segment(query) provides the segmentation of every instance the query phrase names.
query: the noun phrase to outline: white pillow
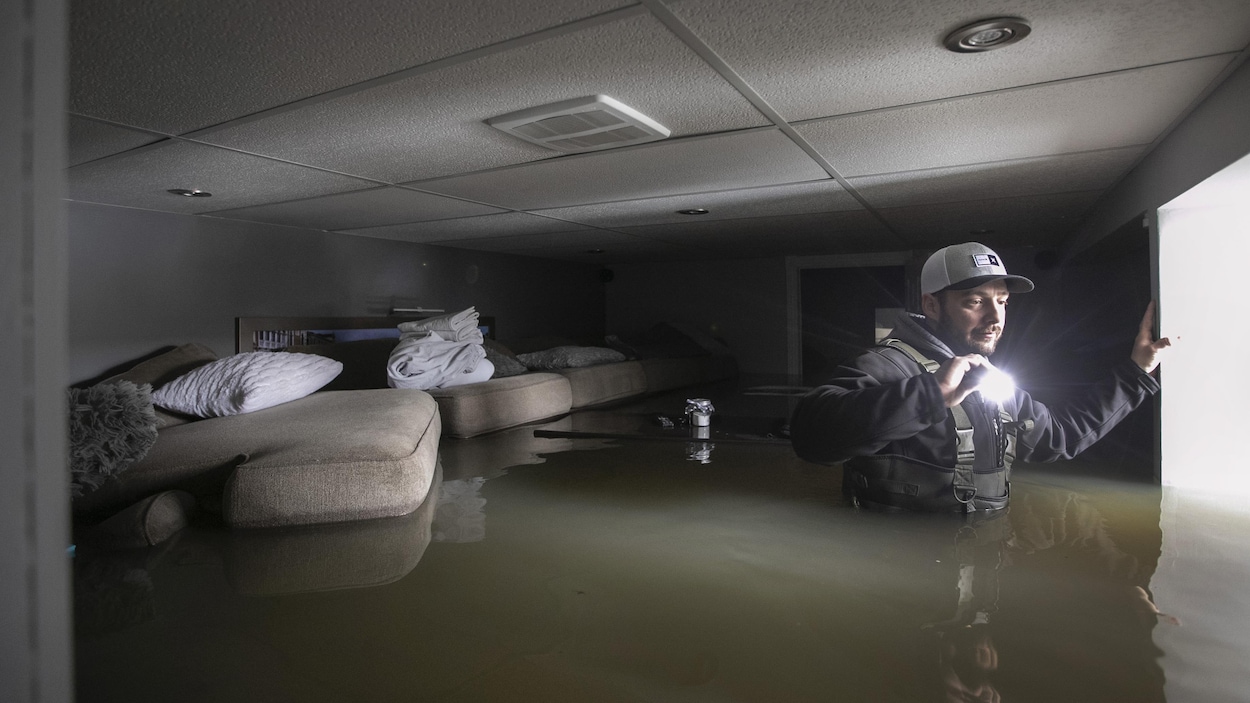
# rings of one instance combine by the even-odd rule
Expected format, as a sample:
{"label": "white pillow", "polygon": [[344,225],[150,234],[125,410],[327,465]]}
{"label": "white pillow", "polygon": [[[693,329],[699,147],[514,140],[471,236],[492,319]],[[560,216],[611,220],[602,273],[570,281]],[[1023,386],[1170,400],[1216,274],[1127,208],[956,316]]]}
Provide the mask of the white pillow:
{"label": "white pillow", "polygon": [[299,399],[323,387],[337,376],[343,369],[342,363],[325,357],[311,354],[276,352],[247,352],[223,358],[196,369],[163,386],[151,395],[155,404],[167,409],[200,417],[215,417],[247,413]]}

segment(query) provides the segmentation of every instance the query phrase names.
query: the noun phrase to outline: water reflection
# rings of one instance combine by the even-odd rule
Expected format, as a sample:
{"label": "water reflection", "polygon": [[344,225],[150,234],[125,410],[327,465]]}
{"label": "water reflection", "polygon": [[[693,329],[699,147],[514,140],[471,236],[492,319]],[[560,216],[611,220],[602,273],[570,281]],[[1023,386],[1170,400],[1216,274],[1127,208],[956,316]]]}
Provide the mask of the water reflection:
{"label": "water reflection", "polygon": [[486,539],[486,499],[480,493],[486,479],[482,477],[470,478],[444,482],[438,497],[433,540],[439,542],[463,543],[476,542]]}
{"label": "water reflection", "polygon": [[950,571],[956,602],[945,618],[922,625],[937,660],[936,686],[943,701],[1052,700],[1163,700],[1163,676],[1157,660],[1163,653],[1152,643],[1152,629],[1161,621],[1177,626],[1178,620],[1159,612],[1147,590],[1158,553],[1132,554],[1117,545],[1100,510],[1085,497],[1075,492],[1043,486],[1027,486],[1016,492],[1008,512],[962,525],[953,530],[954,567]]}
{"label": "water reflection", "polygon": [[234,530],[225,538],[224,561],[227,579],[237,593],[252,596],[267,596],[374,587],[397,581],[413,571],[421,560],[431,540],[432,522],[443,482],[441,466],[436,469],[426,500],[412,513],[399,517],[285,529]]}

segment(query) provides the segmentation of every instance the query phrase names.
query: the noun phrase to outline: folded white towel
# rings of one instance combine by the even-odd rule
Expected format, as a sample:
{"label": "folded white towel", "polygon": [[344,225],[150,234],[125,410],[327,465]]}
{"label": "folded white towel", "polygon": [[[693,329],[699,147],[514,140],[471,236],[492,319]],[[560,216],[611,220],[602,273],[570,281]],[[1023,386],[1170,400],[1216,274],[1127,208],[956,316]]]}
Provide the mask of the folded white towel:
{"label": "folded white towel", "polygon": [[[387,366],[388,384],[394,388],[414,388],[424,390],[441,387],[450,382],[459,381],[464,384],[463,377],[467,374],[474,374],[485,361],[485,349],[479,344],[460,342],[443,339],[438,333],[432,331],[402,339],[390,355]],[[493,374],[493,364],[489,370]]]}
{"label": "folded white towel", "polygon": [[411,335],[432,331],[438,333],[446,341],[470,342],[480,344],[484,341],[478,326],[479,315],[473,306],[456,313],[409,322],[402,323],[398,325],[401,335],[401,339]]}

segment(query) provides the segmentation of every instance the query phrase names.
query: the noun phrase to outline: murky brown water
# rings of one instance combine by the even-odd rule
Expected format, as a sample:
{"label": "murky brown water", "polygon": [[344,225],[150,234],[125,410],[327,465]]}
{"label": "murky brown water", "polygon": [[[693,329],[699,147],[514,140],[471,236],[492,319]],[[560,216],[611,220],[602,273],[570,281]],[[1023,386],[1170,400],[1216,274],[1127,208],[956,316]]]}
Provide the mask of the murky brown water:
{"label": "murky brown water", "polygon": [[1010,513],[974,524],[959,518],[855,511],[841,501],[837,472],[797,461],[786,445],[718,444],[707,463],[691,460],[684,442],[539,439],[525,429],[476,440],[444,442],[440,501],[402,519],[324,529],[235,534],[195,527],[147,553],[77,555],[78,701],[768,701],[1162,701],[1240,700],[1247,640],[1245,610],[1212,612],[1204,603],[1237,603],[1247,569],[1239,536],[1250,534],[1250,521],[1212,508],[1169,504],[1160,488],[1024,470],[1017,473]]}

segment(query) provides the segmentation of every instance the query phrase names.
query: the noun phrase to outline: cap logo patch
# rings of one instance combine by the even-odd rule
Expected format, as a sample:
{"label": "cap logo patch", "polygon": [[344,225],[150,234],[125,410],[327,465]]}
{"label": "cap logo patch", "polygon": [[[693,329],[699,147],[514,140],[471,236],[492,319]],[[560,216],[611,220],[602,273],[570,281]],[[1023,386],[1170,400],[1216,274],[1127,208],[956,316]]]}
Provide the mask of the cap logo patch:
{"label": "cap logo patch", "polygon": [[973,254],[974,267],[999,267],[1000,265],[999,261],[995,255],[989,254]]}

